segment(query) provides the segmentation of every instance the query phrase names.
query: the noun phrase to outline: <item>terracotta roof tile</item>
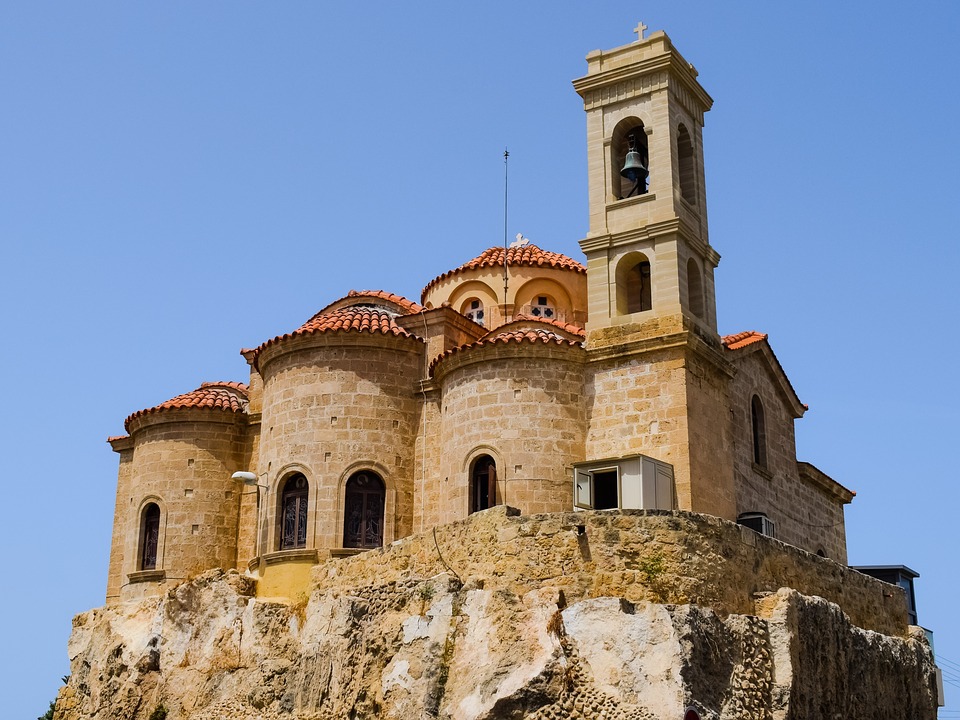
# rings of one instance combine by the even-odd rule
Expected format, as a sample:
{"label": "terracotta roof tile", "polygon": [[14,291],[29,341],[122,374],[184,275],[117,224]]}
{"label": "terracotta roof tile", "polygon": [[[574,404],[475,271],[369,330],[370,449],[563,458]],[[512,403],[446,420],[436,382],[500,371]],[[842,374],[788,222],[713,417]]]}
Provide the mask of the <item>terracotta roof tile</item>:
{"label": "terracotta roof tile", "polygon": [[256,350],[256,356],[268,348],[290,338],[323,333],[352,332],[378,334],[418,339],[420,338],[399,326],[391,313],[371,307],[346,307],[328,312],[321,311],[293,332],[278,336],[260,345]]}
{"label": "terracotta roof tile", "polygon": [[431,375],[436,366],[445,359],[459,353],[490,345],[515,343],[546,344],[553,344],[566,347],[583,347],[581,342],[567,339],[553,332],[543,328],[499,332],[494,335],[488,335],[475,342],[459,346],[444,352],[438,356],[431,362],[429,370]]}
{"label": "terracotta roof tile", "polygon": [[[768,341],[768,335],[755,331],[746,331],[721,337],[721,341],[724,347],[728,350],[738,350],[764,341]],[[767,347],[773,360],[793,398],[804,410],[809,410],[809,406],[805,403],[801,402],[790,380],[776,355],[768,343]]]}
{"label": "terracotta roof tile", "polygon": [[724,347],[730,350],[736,350],[767,339],[767,334],[754,331],[746,331],[730,335],[723,336],[721,340]]}
{"label": "terracotta roof tile", "polygon": [[244,383],[232,382],[205,382],[198,388],[190,392],[172,398],[156,406],[139,411],[128,416],[124,422],[124,426],[129,432],[129,425],[136,418],[166,410],[189,408],[214,409],[230,412],[240,413],[245,412],[247,406],[248,388]]}
{"label": "terracotta roof tile", "polygon": [[374,302],[377,300],[384,300],[399,307],[404,314],[413,314],[421,312],[423,308],[421,305],[402,296],[382,290],[360,290],[362,291],[351,290],[346,296],[330,303],[318,312],[314,317],[326,313],[331,308],[341,303],[346,300],[359,300],[368,299]]}
{"label": "terracotta roof tile", "polygon": [[326,313],[318,313],[296,330],[292,335],[320,332],[364,332],[410,336],[409,332],[397,325],[390,313],[375,308],[363,307],[346,307]]}
{"label": "terracotta roof tile", "polygon": [[124,440],[130,437],[128,436],[130,435],[121,435],[119,436],[109,436],[106,441],[110,443],[120,440]]}
{"label": "terracotta roof tile", "polygon": [[514,320],[507,324],[508,325],[518,322],[530,322],[543,323],[554,326],[564,331],[581,337],[585,337],[585,332],[584,328],[576,324],[564,322],[560,320],[540,317],[535,317],[521,314],[514,317]]}
{"label": "terracotta roof tile", "polygon": [[[563,269],[586,274],[586,267],[570,257],[561,254],[543,250],[535,245],[530,244],[519,248],[507,248],[507,266],[536,266]],[[421,302],[423,302],[429,290],[438,283],[446,279],[470,270],[492,267],[503,267],[505,249],[501,247],[491,247],[478,256],[455,269],[442,274],[426,285],[421,294]]]}

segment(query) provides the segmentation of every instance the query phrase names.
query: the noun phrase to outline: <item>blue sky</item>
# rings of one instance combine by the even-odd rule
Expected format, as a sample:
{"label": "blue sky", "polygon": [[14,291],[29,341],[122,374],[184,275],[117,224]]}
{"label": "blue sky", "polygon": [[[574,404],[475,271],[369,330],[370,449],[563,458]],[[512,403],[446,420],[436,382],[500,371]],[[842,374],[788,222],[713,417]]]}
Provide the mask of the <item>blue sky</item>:
{"label": "blue sky", "polygon": [[[6,404],[0,417],[6,472],[3,532],[8,548],[0,604],[4,716],[30,719],[42,713],[69,668],[66,647],[72,615],[103,603],[117,463],[104,438],[121,433],[124,416],[214,379],[244,380],[246,366],[238,351],[296,327],[315,311],[352,288],[384,288],[416,299],[426,281],[502,241],[502,151],[510,147],[510,236],[520,231],[542,247],[581,258],[578,243],[587,229],[584,113],[569,81],[586,73],[585,53],[631,42],[636,21],[667,31],[716,101],[704,133],[711,242],[723,256],[717,275],[720,331],[764,330],[809,412],[798,424],[798,454],[859,493],[847,512],[849,556],[853,564],[905,564],[917,570],[920,622],[935,630],[937,653],[960,667],[957,562],[957,352],[960,162],[957,139],[960,3],[702,2],[453,3],[31,2],[0,5],[0,295]],[[948,710],[960,709],[960,687],[948,687]]]}

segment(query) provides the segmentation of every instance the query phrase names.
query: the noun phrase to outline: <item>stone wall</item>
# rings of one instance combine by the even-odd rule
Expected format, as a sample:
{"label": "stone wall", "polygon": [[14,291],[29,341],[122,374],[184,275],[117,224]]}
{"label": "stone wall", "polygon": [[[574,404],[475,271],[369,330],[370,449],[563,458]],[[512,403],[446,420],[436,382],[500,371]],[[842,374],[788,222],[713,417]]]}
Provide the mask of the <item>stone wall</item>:
{"label": "stone wall", "polygon": [[386,542],[412,533],[415,437],[420,429],[417,384],[421,376],[422,343],[414,339],[351,333],[293,338],[260,357],[260,370],[263,376],[263,407],[257,472],[266,486],[262,553],[279,549],[277,518],[280,485],[292,473],[301,472],[310,483],[307,548],[342,548],[344,487],[347,480],[357,470],[372,470],[381,477],[387,488],[384,538]]}
{"label": "stone wall", "polygon": [[856,626],[900,637],[907,633],[906,603],[901,590],[846,567],[715,517],[680,511],[594,511],[522,516],[513,508],[496,507],[427,533],[400,540],[388,547],[337,562],[327,563],[314,568],[314,585],[323,590],[348,592],[350,588],[377,582],[395,582],[447,572],[508,588],[519,594],[544,587],[561,589],[569,601],[604,596],[709,607],[720,614],[753,612],[756,598],[787,586],[809,595],[817,595],[839,605]]}
{"label": "stone wall", "polygon": [[689,509],[691,505],[690,469],[689,465],[684,353],[681,347],[665,350],[657,350],[641,355],[598,360],[587,365],[585,388],[587,403],[587,431],[585,449],[585,460],[613,458],[637,454],[644,454],[673,465],[679,507]]}
{"label": "stone wall", "polygon": [[[443,489],[426,508],[428,527],[464,518],[469,512],[470,472],[472,461],[485,453],[497,462],[497,501],[519,507],[524,513],[555,512],[572,508],[572,464],[583,460],[584,421],[582,349],[513,342],[472,350],[469,364],[446,370],[436,379],[441,389],[440,447],[438,465]],[[449,365],[461,359],[456,355],[444,362]]]}
{"label": "stone wall", "polygon": [[[752,543],[738,526],[699,516],[601,512],[517,518],[498,508],[478,514],[436,534],[449,564],[461,574],[429,574],[437,563],[426,556],[434,535],[413,537],[386,550],[344,560],[330,560],[315,572],[318,583],[307,601],[292,606],[257,600],[251,579],[217,569],[171,589],[162,597],[93,610],[76,617],[70,644],[71,674],[57,701],[55,720],[150,720],[161,709],[168,720],[412,720],[649,720],[681,717],[688,706],[708,720],[935,720],[934,657],[919,629],[887,635],[860,629],[838,605],[783,588],[756,599],[743,588],[717,597],[728,606],[718,612],[705,605],[644,600],[645,592],[673,600],[681,593],[708,595],[702,584],[686,582],[669,550],[687,557],[691,574],[716,563],[712,582],[743,583],[751,561],[760,580],[792,577],[809,582],[811,568],[819,567],[823,590],[844,587],[846,606],[864,618],[892,623],[896,614],[871,594],[891,587],[767,539]],[[707,559],[694,555],[704,549],[691,530],[703,533],[717,552]],[[592,554],[593,560],[561,555],[559,547]],[[583,534],[566,522],[583,520]],[[737,602],[748,611],[727,612]]]}
{"label": "stone wall", "polygon": [[[737,484],[737,513],[762,512],[775,522],[777,537],[783,541],[814,552],[822,549],[825,555],[846,564],[846,548],[843,506],[838,499],[801,478],[797,464],[794,418],[780,385],[774,379],[766,357],[758,344],[758,350],[737,355],[734,360],[737,373],[731,385],[731,403],[733,411],[733,437],[732,448]],[[765,468],[755,466],[753,453],[751,403],[754,394],[759,397],[763,405],[767,464]]]}
{"label": "stone wall", "polygon": [[128,436],[114,438],[110,440],[113,450],[119,454],[119,465],[115,499],[114,523],[112,530],[106,597],[107,602],[119,601],[121,589],[126,582],[124,575],[127,561],[126,548],[128,541],[127,533],[131,530],[129,523],[128,507],[130,503],[129,489],[132,483],[133,463],[133,440]]}
{"label": "stone wall", "polygon": [[241,488],[230,476],[243,467],[245,448],[243,419],[217,411],[188,409],[141,417],[131,424],[132,456],[122,456],[118,486],[108,599],[130,599],[160,590],[155,580],[139,581],[140,529],[142,511],[148,503],[156,503],[161,509],[157,570],[163,570],[165,582],[176,582],[214,567],[234,567],[237,560],[238,511]]}
{"label": "stone wall", "polygon": [[729,367],[716,348],[702,347],[700,352],[688,350],[685,364],[686,403],[690,473],[689,505],[680,505],[681,508],[718,516],[730,520],[736,520],[736,490],[734,476],[734,464],[731,449],[734,443],[731,424]]}

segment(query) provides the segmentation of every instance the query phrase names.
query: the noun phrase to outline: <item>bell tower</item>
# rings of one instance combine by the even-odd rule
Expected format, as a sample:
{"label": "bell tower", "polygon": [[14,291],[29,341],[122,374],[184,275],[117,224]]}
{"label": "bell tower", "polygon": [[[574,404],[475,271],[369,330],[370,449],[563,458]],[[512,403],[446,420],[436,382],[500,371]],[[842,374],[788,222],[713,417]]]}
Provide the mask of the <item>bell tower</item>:
{"label": "bell tower", "polygon": [[645,340],[691,329],[710,344],[718,344],[714,275],[720,257],[708,240],[702,142],[703,115],[714,102],[697,81],[697,70],[678,53],[665,33],[657,31],[644,39],[642,22],[637,28],[638,39],[628,45],[587,55],[588,74],[573,83],[583,100],[587,118],[589,203],[589,233],[579,244],[588,259],[588,343],[605,345],[615,338]]}
{"label": "bell tower", "polygon": [[643,38],[644,25],[638,25],[636,42],[607,51],[594,51],[587,56],[588,72],[573,85],[583,99],[587,118],[589,234],[579,243],[587,259],[587,381],[590,421],[584,450],[587,461],[643,454],[673,466],[677,508],[735,519],[736,500],[730,419],[729,383],[734,371],[724,355],[717,329],[714,274],[720,258],[708,240],[702,137],[703,118],[713,101],[697,81],[697,70],[679,54],[663,31]]}

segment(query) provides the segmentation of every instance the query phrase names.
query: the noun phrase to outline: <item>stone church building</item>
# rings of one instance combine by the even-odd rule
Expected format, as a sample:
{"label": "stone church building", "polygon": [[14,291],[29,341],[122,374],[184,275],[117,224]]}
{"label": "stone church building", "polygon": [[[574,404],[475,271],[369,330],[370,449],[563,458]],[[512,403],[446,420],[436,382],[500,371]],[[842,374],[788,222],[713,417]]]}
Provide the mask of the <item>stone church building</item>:
{"label": "stone church building", "polygon": [[241,352],[251,368],[249,383],[213,382],[127,417],[124,436],[109,439],[120,460],[107,603],[141,598],[210,568],[235,568],[258,578],[257,595],[293,598],[308,587],[311,566],[326,558],[363,552],[504,503],[529,513],[622,508],[690,510],[735,521],[797,547],[846,564],[843,508],[854,494],[811,464],[796,458],[794,424],[806,411],[764,333],[718,334],[714,278],[720,257],[708,238],[701,127],[712,100],[664,32],[624,46],[588,55],[588,74],[573,83],[587,115],[589,234],[579,242],[585,257],[574,259],[519,240],[508,248],[494,247],[429,281],[416,302],[384,290],[354,291],[326,306],[299,327]]}

